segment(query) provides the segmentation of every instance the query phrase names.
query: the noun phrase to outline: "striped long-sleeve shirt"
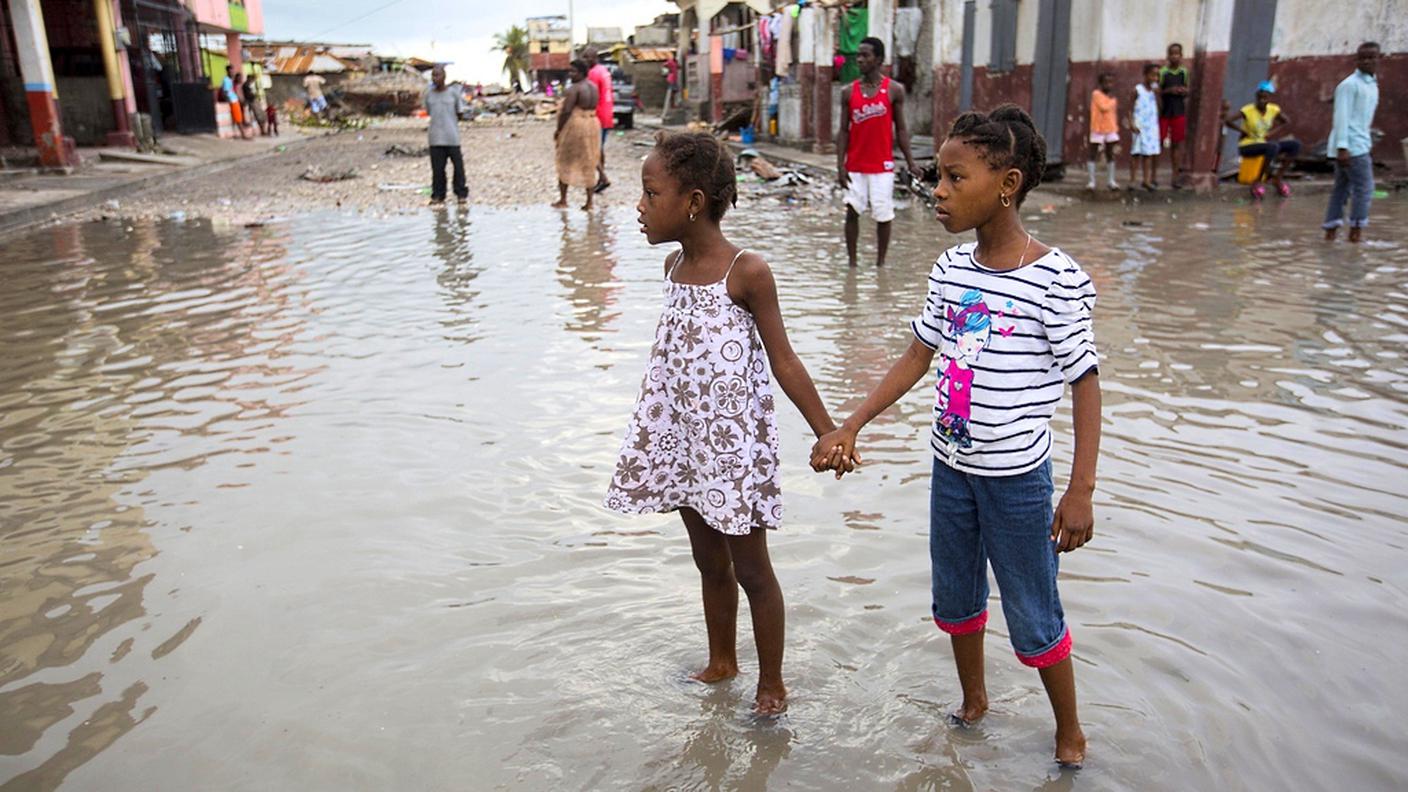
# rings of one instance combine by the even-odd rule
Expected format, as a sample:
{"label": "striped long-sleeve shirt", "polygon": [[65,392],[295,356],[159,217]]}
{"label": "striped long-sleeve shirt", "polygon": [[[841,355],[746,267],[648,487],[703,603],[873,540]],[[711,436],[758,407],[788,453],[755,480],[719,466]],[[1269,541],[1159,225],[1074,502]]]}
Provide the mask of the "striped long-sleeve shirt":
{"label": "striped long-sleeve shirt", "polygon": [[988,476],[1016,475],[1034,469],[1050,455],[1051,443],[1049,424],[1066,386],[1098,368],[1091,315],[1097,296],[1092,282],[1075,261],[1056,248],[1022,268],[1004,271],[988,269],[973,259],[974,243],[965,243],[946,250],[933,265],[925,307],[910,325],[918,340],[938,352],[936,398],[930,443],[936,457],[959,471]]}

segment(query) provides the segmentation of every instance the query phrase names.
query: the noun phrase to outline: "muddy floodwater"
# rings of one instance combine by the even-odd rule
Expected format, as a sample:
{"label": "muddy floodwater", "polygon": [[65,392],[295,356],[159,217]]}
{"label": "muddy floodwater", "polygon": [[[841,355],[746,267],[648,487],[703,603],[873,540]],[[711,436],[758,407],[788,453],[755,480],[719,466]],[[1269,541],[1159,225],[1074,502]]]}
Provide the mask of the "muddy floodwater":
{"label": "muddy floodwater", "polygon": [[[647,247],[631,210],[455,209],[373,220],[328,212],[250,228],[167,222],[69,224],[3,240],[0,294],[0,790],[471,789],[1390,789],[1408,786],[1408,674],[1408,202],[1379,200],[1367,245],[1319,243],[1320,197],[1266,203],[1028,208],[1032,230],[1080,260],[1101,292],[1096,317],[1105,403],[1094,543],[1063,559],[1061,578],[1090,750],[1085,770],[1062,773],[1051,762],[1053,724],[1037,675],[1013,658],[998,607],[987,637],[991,712],[977,729],[951,729],[942,717],[960,698],[947,640],[929,620],[927,421],[933,381],[922,384],[860,437],[869,466],[839,483],[809,472],[807,427],[793,407],[779,401],[786,517],[771,550],[787,602],[789,713],[774,723],[748,714],[757,672],[745,607],[740,615],[742,678],[711,688],[686,680],[706,654],[697,575],[677,516],[622,517],[600,508],[659,314],[662,249]],[[846,270],[836,207],[744,201],[725,230],[772,261],[791,338],[832,410],[853,406],[904,347],[935,255],[954,241],[918,209],[900,211],[889,268]],[[1070,467],[1069,412],[1056,418],[1058,489]]]}

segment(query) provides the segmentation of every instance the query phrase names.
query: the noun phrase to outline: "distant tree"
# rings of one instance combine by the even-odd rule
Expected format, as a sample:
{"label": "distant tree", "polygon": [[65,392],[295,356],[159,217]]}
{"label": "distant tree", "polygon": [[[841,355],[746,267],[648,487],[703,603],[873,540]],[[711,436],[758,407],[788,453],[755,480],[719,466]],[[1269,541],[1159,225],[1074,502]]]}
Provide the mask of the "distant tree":
{"label": "distant tree", "polygon": [[522,79],[531,69],[528,36],[527,30],[514,25],[505,33],[495,34],[495,45],[491,51],[502,52],[505,56],[503,69],[508,75],[515,90],[522,92]]}

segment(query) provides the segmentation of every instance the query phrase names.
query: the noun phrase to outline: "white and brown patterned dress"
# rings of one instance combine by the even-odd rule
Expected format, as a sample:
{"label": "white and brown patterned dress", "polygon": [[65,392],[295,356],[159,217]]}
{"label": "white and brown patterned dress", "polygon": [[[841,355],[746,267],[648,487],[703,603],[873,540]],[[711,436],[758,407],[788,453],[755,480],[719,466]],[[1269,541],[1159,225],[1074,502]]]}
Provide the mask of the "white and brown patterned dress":
{"label": "white and brown patterned dress", "polygon": [[666,305],[660,320],[640,394],[605,501],[606,508],[625,513],[658,513],[688,507],[699,513],[710,527],[729,535],[747,535],[756,526],[779,528],[782,510],[778,473],[778,444],[768,363],[752,314],[731,301],[725,284],[741,250],[721,280],[709,285],[680,284],[672,279],[683,252],[677,254],[664,283]]}

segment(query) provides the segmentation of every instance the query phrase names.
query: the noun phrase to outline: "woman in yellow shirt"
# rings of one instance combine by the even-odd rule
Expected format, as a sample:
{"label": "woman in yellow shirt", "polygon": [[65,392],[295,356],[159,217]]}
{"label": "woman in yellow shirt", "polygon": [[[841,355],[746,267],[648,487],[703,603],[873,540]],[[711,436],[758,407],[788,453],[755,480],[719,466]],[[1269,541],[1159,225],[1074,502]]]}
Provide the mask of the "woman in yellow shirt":
{"label": "woman in yellow shirt", "polygon": [[1264,156],[1263,167],[1257,183],[1252,186],[1253,198],[1263,198],[1266,191],[1262,182],[1269,174],[1281,197],[1289,197],[1292,191],[1282,179],[1291,159],[1297,156],[1301,148],[1300,142],[1292,138],[1274,139],[1288,131],[1289,120],[1278,105],[1270,101],[1275,92],[1274,84],[1268,79],[1258,85],[1255,102],[1244,106],[1237,112],[1225,118],[1225,125],[1240,133],[1239,153],[1242,158]]}

